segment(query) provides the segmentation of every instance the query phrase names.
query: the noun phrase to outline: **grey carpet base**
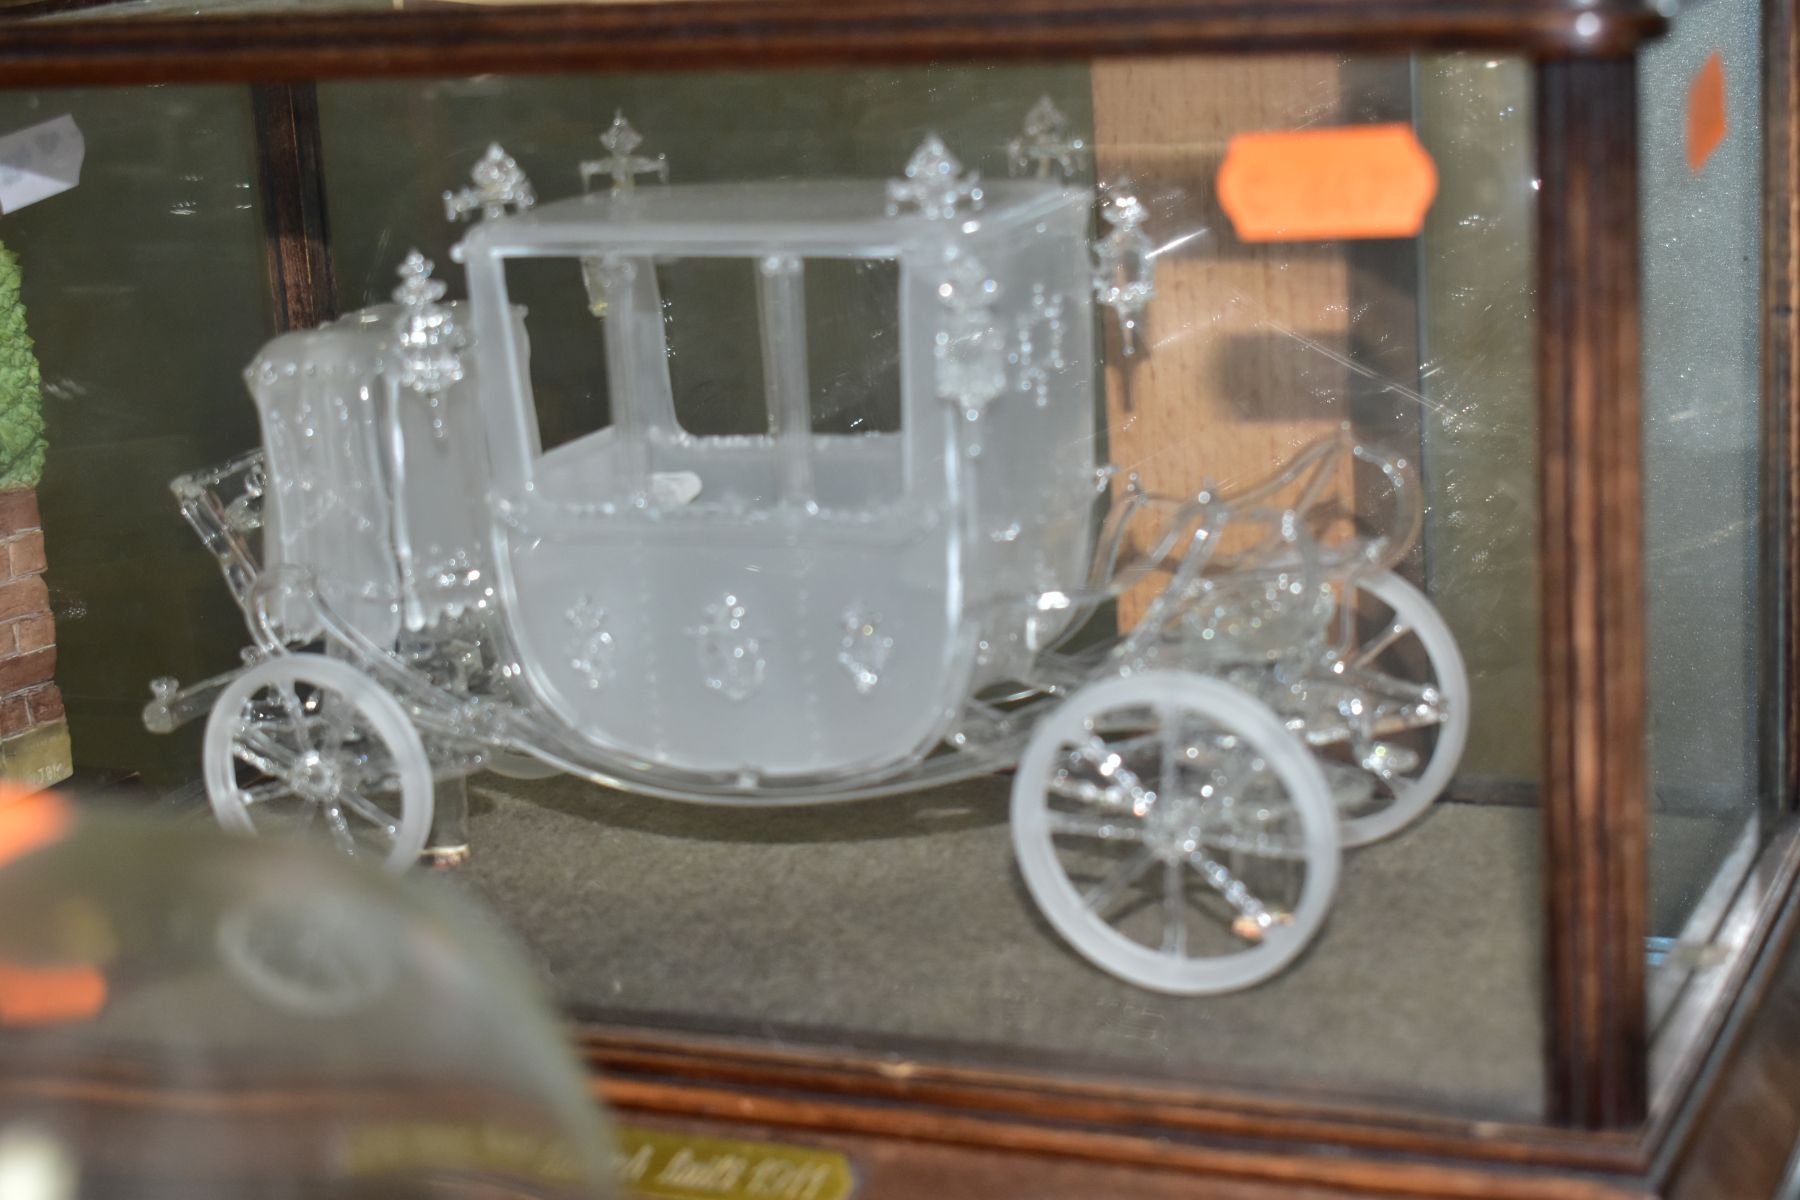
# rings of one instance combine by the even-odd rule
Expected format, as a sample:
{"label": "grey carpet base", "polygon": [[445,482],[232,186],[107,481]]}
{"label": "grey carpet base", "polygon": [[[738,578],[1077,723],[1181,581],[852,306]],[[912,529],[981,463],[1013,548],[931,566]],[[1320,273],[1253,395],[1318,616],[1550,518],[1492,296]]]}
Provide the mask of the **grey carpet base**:
{"label": "grey carpet base", "polygon": [[[1446,803],[1396,839],[1348,855],[1331,918],[1303,959],[1272,982],[1231,996],[1178,1000],[1119,983],[1073,953],[1039,915],[1017,875],[1006,820],[1008,780],[993,778],[897,798],[799,809],[748,810],[688,805],[629,796],[566,777],[524,784],[484,774],[471,781],[473,859],[450,878],[488,902],[538,956],[550,988],[572,1007],[610,1019],[725,1032],[786,1044],[995,1065],[1027,1063],[1123,1076],[1290,1088],[1510,1119],[1536,1119],[1543,1110],[1541,825],[1532,807]],[[1722,820],[1659,813],[1652,824],[1653,931],[1674,934],[1738,831]]]}
{"label": "grey carpet base", "polygon": [[1072,953],[1037,913],[1016,872],[1006,821],[1007,781],[998,777],[899,798],[804,809],[752,811],[692,806],[623,795],[570,779],[523,783],[483,775],[471,781],[473,859],[451,877],[489,903],[535,952],[560,998],[584,1011],[807,1044],[978,1063],[1080,1065],[1110,1073],[1299,1088],[1526,1120],[1540,1113],[1544,1083],[1539,822],[1531,808],[1446,804],[1397,839],[1349,855],[1333,911],[1315,945],[1281,977],[1248,991],[1215,998],[1173,999],[1118,982]]}

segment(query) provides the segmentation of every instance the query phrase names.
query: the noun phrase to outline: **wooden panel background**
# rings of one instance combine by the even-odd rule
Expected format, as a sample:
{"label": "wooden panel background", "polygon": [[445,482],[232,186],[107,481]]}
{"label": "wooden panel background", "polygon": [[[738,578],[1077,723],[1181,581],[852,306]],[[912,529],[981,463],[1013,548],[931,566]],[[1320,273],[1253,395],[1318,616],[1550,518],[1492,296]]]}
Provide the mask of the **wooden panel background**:
{"label": "wooden panel background", "polygon": [[[1123,359],[1115,323],[1108,317],[1106,359],[1110,459],[1124,471],[1135,471],[1147,491],[1181,495],[1254,483],[1312,439],[1329,434],[1348,415],[1341,404],[1321,403],[1306,378],[1317,355],[1289,332],[1317,344],[1343,344],[1350,334],[1349,273],[1342,253],[1287,244],[1249,245],[1238,241],[1217,201],[1213,182],[1231,135],[1248,130],[1285,129],[1332,119],[1341,102],[1340,63],[1335,57],[1309,55],[1274,58],[1122,60],[1095,63],[1093,74],[1096,173],[1102,182],[1125,176],[1155,181],[1142,198],[1152,209],[1147,228],[1165,251],[1156,265],[1157,298],[1150,307],[1140,354]],[[1120,621],[1135,622],[1159,582],[1151,579],[1120,603]],[[1346,474],[1340,499],[1350,502],[1350,480]]]}

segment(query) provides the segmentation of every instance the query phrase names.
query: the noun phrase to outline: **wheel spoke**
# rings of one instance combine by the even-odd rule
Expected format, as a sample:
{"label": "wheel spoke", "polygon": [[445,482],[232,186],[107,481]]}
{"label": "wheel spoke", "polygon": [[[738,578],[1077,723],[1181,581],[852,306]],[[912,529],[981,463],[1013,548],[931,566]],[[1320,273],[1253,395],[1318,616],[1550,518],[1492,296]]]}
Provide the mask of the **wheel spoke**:
{"label": "wheel spoke", "polygon": [[282,778],[290,777],[297,764],[298,754],[270,737],[266,728],[258,725],[246,725],[231,742],[234,757],[266,774]]}
{"label": "wheel spoke", "polygon": [[1348,669],[1360,670],[1376,659],[1412,632],[1410,626],[1396,615],[1382,633],[1374,639],[1360,648],[1347,662]]}
{"label": "wheel spoke", "polygon": [[271,757],[263,754],[252,748],[241,743],[235,743],[232,747],[232,756],[238,761],[265,775],[280,777],[287,773],[287,766],[276,761]]}
{"label": "wheel spoke", "polygon": [[294,791],[290,784],[284,780],[276,779],[239,790],[239,795],[245,805],[251,807],[268,804],[274,801],[295,796]]}
{"label": "wheel spoke", "polygon": [[1066,835],[1093,838],[1105,841],[1141,842],[1143,838],[1142,827],[1134,823],[1123,823],[1113,818],[1051,811],[1048,815],[1049,828],[1052,834]]}
{"label": "wheel spoke", "polygon": [[1392,791],[1396,789],[1399,773],[1390,757],[1394,749],[1386,743],[1375,741],[1355,746],[1358,764],[1361,768]]}
{"label": "wheel spoke", "polygon": [[1163,898],[1164,926],[1162,952],[1177,957],[1186,957],[1187,925],[1185,911],[1184,878],[1183,863],[1169,861],[1165,864]]}
{"label": "wheel spoke", "polygon": [[391,842],[397,831],[397,818],[353,790],[346,789],[340,793],[338,800],[342,808],[347,808],[365,821],[378,828]]}
{"label": "wheel spoke", "polygon": [[403,784],[399,776],[391,770],[378,775],[362,777],[355,786],[359,792],[382,794],[403,792]]}
{"label": "wheel spoke", "polygon": [[1290,838],[1264,833],[1250,835],[1223,833],[1202,833],[1200,843],[1210,850],[1274,860],[1304,862],[1308,858],[1304,846]]}
{"label": "wheel spoke", "polygon": [[1141,791],[1142,786],[1138,776],[1124,762],[1122,754],[1097,736],[1076,748],[1076,752],[1082,759],[1092,765],[1101,776],[1117,786],[1133,793]]}
{"label": "wheel spoke", "polygon": [[282,682],[277,689],[281,703],[294,731],[297,749],[302,753],[314,748],[303,705],[292,682]]}
{"label": "wheel spoke", "polygon": [[1047,789],[1052,795],[1080,803],[1100,807],[1130,811],[1133,805],[1128,794],[1122,789],[1115,787],[1103,787],[1090,781],[1076,778],[1060,767],[1047,782]]}
{"label": "wheel spoke", "polygon": [[[1148,732],[1140,732],[1129,735],[1103,738],[1097,737],[1089,741],[1090,748],[1098,747],[1101,754],[1115,755],[1123,759],[1136,754],[1157,744],[1160,738],[1160,731],[1153,730]],[[1134,722],[1128,728],[1141,729],[1141,722]]]}
{"label": "wheel spoke", "polygon": [[1315,750],[1357,742],[1365,746],[1380,738],[1392,738],[1400,735],[1439,728],[1447,722],[1445,716],[1423,705],[1406,706],[1400,711],[1380,709],[1362,719],[1354,730],[1348,721],[1336,721],[1329,723],[1302,724],[1296,732]]}
{"label": "wheel spoke", "polygon": [[[1080,803],[1109,809],[1122,810],[1141,815],[1146,806],[1147,795],[1137,774],[1124,762],[1124,745],[1115,746],[1096,736],[1080,744],[1072,744],[1065,758],[1066,765],[1058,765],[1045,785],[1051,794]],[[1085,765],[1099,775],[1102,783],[1080,778],[1071,772],[1070,766]],[[1132,745],[1145,744],[1146,739],[1133,739]]]}
{"label": "wheel spoke", "polygon": [[1345,665],[1335,676],[1337,682],[1353,686],[1379,704],[1395,704],[1406,707],[1430,703],[1441,703],[1441,699],[1432,683],[1418,683],[1389,674],[1377,668]]}
{"label": "wheel spoke", "polygon": [[1242,744],[1236,735],[1222,731],[1203,732],[1200,736],[1191,740],[1190,746],[1197,751],[1205,750],[1209,753],[1205,761],[1216,763],[1222,759],[1228,759]]}
{"label": "wheel spoke", "polygon": [[329,699],[338,699],[337,703],[329,702],[322,705],[324,721],[324,737],[320,748],[322,753],[334,759],[339,758],[339,753],[352,730],[351,723],[340,699],[333,697]]}
{"label": "wheel spoke", "polygon": [[1339,602],[1336,609],[1337,623],[1337,632],[1334,647],[1340,651],[1340,657],[1347,656],[1355,641],[1355,602],[1356,588],[1354,584],[1347,583],[1340,586]]}
{"label": "wheel spoke", "polygon": [[1177,710],[1168,705],[1159,705],[1156,713],[1159,730],[1159,744],[1160,760],[1159,795],[1165,804],[1173,802],[1176,789],[1179,760],[1181,749],[1179,745],[1179,716]]}
{"label": "wheel spoke", "polygon": [[1189,858],[1202,877],[1234,909],[1262,927],[1272,923],[1272,917],[1267,908],[1251,891],[1247,884],[1220,863],[1197,852]]}
{"label": "wheel spoke", "polygon": [[1082,897],[1084,905],[1096,915],[1101,916],[1110,909],[1124,891],[1147,871],[1155,860],[1150,850],[1142,849],[1115,866],[1112,871]]}
{"label": "wheel spoke", "polygon": [[328,831],[340,850],[346,854],[353,856],[357,854],[357,846],[340,805],[334,802],[322,805]]}

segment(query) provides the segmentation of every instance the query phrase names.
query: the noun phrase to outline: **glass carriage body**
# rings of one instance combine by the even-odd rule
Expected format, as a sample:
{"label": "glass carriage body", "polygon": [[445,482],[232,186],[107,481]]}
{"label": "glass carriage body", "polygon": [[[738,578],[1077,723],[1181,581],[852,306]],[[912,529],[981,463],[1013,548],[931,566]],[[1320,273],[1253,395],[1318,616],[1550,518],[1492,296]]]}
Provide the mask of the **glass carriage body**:
{"label": "glass carriage body", "polygon": [[[1012,603],[1030,591],[1080,585],[1092,543],[1094,397],[1086,233],[1090,197],[1052,184],[994,184],[977,222],[887,213],[880,182],[695,186],[595,195],[477,226],[463,243],[478,344],[497,347],[472,382],[489,445],[493,584],[531,701],[587,742],[677,771],[720,774],[758,787],[827,774],[850,778],[918,760],[941,741],[969,694],[1017,666],[978,647],[1015,644]],[[761,350],[768,433],[697,437],[679,424],[671,392],[656,258],[740,257],[754,270]],[[818,258],[893,264],[898,306],[899,428],[870,432],[815,432],[807,367],[804,270]],[[508,322],[504,261],[522,255],[566,256],[583,269],[604,319],[612,426],[542,452],[519,325]],[[1023,338],[1057,358],[1006,371]],[[1026,394],[1000,397],[1033,371],[1043,379]]]}
{"label": "glass carriage body", "polygon": [[[186,515],[219,557],[253,629],[247,669],[185,689],[158,680],[146,721],[165,729],[208,709],[207,788],[224,823],[251,831],[285,803],[350,849],[409,864],[428,836],[434,781],[530,759],[633,791],[712,803],[797,803],[877,795],[1014,767],[1013,834],[1028,888],[1059,931],[1098,965],[1148,988],[1199,994],[1254,984],[1288,964],[1324,921],[1341,847],[1390,835],[1421,814],[1451,777],[1467,731],[1467,683],[1454,641],[1425,598],[1392,572],[1416,530],[1419,500],[1405,464],[1342,438],[1314,445],[1266,482],[1231,495],[1152,496],[1102,465],[1095,304],[1117,312],[1126,349],[1152,291],[1142,209],[1122,186],[1106,196],[1107,237],[1089,244],[1095,194],[1049,176],[982,183],[930,138],[898,179],[631,187],[632,171],[664,168],[623,148],[608,165],[614,188],[543,205],[497,146],[447,209],[482,212],[458,248],[470,299],[453,304],[416,253],[403,266],[397,301],[272,341],[246,373],[262,419],[263,451],[175,484]],[[687,428],[671,374],[662,269],[695,259],[732,262],[752,281],[760,366],[739,379],[767,427],[721,434]],[[602,350],[607,416],[554,443],[540,423],[525,311],[509,291],[509,268],[528,259],[581,279],[586,337]],[[820,263],[887,294],[893,334],[870,336],[871,370],[817,383],[809,375],[807,276]],[[1388,504],[1373,535],[1328,501],[1348,473],[1371,477]],[[1163,910],[1137,921],[1108,911],[1118,892],[1154,871],[1164,874]],[[898,392],[891,411],[874,418],[858,392],[879,376]],[[1122,597],[1148,597],[1128,619]]]}

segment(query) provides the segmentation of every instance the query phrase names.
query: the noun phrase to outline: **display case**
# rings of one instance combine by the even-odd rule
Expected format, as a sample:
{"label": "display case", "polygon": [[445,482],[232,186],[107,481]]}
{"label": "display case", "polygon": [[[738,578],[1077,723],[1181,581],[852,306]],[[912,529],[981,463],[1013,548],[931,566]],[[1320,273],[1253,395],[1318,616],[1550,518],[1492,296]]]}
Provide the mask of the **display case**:
{"label": "display case", "polygon": [[1014,0],[978,12],[927,0],[834,7],[766,0],[555,5],[42,3],[0,7],[0,278],[0,448],[8,577],[0,605],[0,772],[270,837],[298,822],[351,853],[479,898],[532,949],[604,1096],[632,1129],[817,1148],[848,1162],[816,1179],[858,1195],[1772,1195],[1800,1129],[1795,800],[1793,9],[1780,4],[1191,2],[1176,7]]}

